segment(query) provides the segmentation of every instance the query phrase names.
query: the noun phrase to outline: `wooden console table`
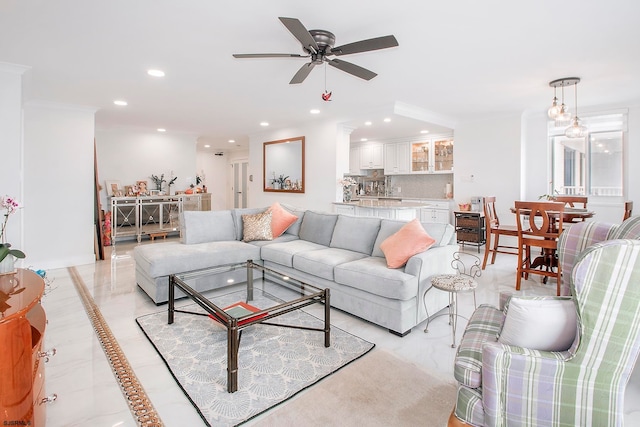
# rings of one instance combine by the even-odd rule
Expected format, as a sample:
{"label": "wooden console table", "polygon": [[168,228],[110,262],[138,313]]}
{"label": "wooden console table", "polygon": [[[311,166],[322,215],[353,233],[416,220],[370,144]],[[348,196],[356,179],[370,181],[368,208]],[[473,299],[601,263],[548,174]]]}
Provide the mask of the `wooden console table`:
{"label": "wooden console table", "polygon": [[55,350],[46,353],[42,351],[46,321],[45,312],[40,303],[44,290],[44,280],[31,270],[18,269],[16,273],[0,274],[0,342],[3,346],[0,355],[0,425],[19,425],[44,426],[46,421],[45,402],[55,400],[55,396],[45,397],[45,386],[44,363],[50,355],[55,354]]}

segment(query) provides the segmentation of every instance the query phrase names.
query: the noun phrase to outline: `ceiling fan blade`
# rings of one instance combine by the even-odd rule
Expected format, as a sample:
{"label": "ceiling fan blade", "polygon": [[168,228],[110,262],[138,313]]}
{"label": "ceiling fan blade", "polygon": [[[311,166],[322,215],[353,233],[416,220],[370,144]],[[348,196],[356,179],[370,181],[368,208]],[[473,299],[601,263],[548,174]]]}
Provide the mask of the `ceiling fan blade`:
{"label": "ceiling fan blade", "polygon": [[280,20],[285,26],[294,36],[302,45],[305,49],[314,53],[317,53],[319,50],[318,46],[316,42],[309,32],[299,20],[295,18],[279,17]]}
{"label": "ceiling fan blade", "polygon": [[382,49],[399,46],[399,45],[396,39],[392,34],[388,36],[385,36],[369,39],[359,41],[332,48],[331,53],[338,56]]}
{"label": "ceiling fan blade", "polygon": [[270,58],[287,57],[304,58],[308,58],[310,55],[290,54],[268,53],[259,53],[257,54],[233,54],[233,57],[238,58]]}
{"label": "ceiling fan blade", "polygon": [[334,59],[332,60],[327,60],[328,64],[332,66],[355,76],[368,81],[376,76],[378,74],[364,68],[343,60]]}
{"label": "ceiling fan blade", "polygon": [[304,64],[298,71],[294,76],[290,82],[290,84],[298,84],[303,82],[315,66],[315,63],[311,62],[310,63]]}

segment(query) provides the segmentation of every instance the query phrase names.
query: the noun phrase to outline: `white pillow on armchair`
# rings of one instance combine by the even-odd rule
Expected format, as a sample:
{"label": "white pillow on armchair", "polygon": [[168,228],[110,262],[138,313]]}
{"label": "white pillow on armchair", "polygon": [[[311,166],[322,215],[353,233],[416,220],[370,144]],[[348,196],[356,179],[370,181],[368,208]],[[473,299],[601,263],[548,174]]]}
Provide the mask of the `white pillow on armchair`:
{"label": "white pillow on armchair", "polygon": [[498,341],[505,344],[543,351],[564,351],[569,349],[575,340],[577,329],[577,316],[574,300],[570,297],[512,297],[508,304],[506,315],[502,330],[498,337]]}

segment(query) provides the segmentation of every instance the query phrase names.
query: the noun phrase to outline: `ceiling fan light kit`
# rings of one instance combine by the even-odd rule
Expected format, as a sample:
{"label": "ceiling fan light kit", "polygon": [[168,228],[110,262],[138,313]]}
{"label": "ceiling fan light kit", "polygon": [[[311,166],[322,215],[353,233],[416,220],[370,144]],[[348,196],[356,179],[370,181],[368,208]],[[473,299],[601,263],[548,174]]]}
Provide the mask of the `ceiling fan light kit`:
{"label": "ceiling fan light kit", "polygon": [[297,18],[278,17],[283,24],[300,43],[305,54],[260,53],[250,54],[232,54],[236,58],[276,58],[280,57],[303,58],[311,58],[311,61],[303,65],[292,78],[289,84],[300,84],[305,80],[315,66],[326,63],[340,70],[367,81],[373,78],[378,74],[347,61],[329,58],[333,56],[338,56],[384,49],[398,46],[398,42],[393,35],[384,36],[355,42],[335,47],[335,34],[326,30],[308,30]]}

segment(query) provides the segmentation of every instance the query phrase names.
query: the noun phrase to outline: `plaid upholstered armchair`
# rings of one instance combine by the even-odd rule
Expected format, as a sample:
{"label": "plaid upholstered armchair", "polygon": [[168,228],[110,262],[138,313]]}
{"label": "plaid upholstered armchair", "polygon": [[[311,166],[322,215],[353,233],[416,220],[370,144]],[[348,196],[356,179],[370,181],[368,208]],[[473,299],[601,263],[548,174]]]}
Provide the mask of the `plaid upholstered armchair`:
{"label": "plaid upholstered armchair", "polygon": [[[564,230],[558,241],[558,256],[561,267],[561,271],[570,273],[578,257],[584,249],[598,242],[613,239],[640,239],[640,216],[636,216],[629,218],[620,224],[612,224],[600,222],[585,222],[572,225]],[[563,279],[561,279],[560,295],[571,295],[568,277],[565,274]]]}
{"label": "plaid upholstered armchair", "polygon": [[[459,383],[456,406],[448,425],[501,426],[575,426],[579,425],[610,426],[622,425],[625,388],[640,350],[640,240],[622,239],[599,242],[581,251],[571,272],[569,286],[572,297],[558,297],[510,298],[503,311],[488,305],[481,305],[470,318],[456,356],[454,374]],[[515,307],[521,304],[529,308],[544,305],[559,312],[559,317],[546,311],[520,325],[520,333],[505,339],[507,324],[517,325],[517,319],[512,317]],[[541,336],[554,335],[552,342],[541,343],[535,335],[535,329],[542,329]],[[540,349],[522,344],[531,339]],[[551,322],[552,327],[535,325],[539,322]],[[523,331],[528,325],[530,332]],[[568,325],[560,336],[564,325]]]}

